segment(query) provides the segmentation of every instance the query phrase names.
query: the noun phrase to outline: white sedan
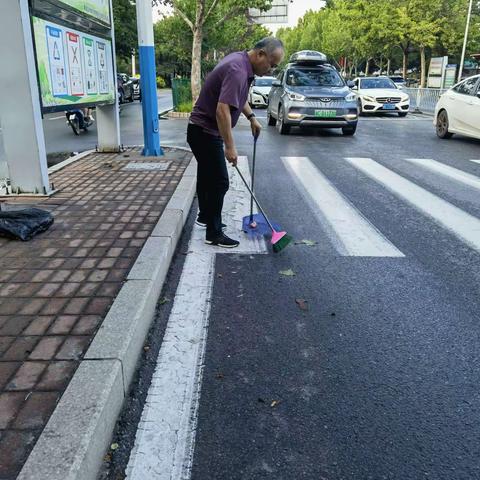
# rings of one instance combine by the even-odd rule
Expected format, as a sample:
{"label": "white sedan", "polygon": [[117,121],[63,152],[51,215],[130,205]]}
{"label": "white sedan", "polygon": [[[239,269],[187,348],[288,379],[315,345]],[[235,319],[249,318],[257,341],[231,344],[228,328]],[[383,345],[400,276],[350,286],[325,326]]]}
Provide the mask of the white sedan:
{"label": "white sedan", "polygon": [[480,75],[476,75],[465,80],[457,84],[442,95],[436,105],[434,119],[434,124],[438,137],[443,138],[449,138],[455,133],[461,134],[475,138],[480,139]]}
{"label": "white sedan", "polygon": [[351,89],[357,94],[359,113],[389,112],[396,113],[402,117],[406,116],[409,110],[410,102],[408,94],[400,90],[390,78],[386,77],[365,77],[354,79],[355,86]]}
{"label": "white sedan", "polygon": [[251,86],[249,92],[248,100],[251,107],[268,107],[268,97],[272,86],[272,82],[276,79],[273,77],[263,76],[265,77],[255,77],[254,81]]}

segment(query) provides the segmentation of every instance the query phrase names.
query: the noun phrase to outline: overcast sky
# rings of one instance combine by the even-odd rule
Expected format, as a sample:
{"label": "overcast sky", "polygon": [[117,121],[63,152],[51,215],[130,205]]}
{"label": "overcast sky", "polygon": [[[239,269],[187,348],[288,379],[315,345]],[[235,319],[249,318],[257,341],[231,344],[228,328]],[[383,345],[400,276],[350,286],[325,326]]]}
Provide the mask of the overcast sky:
{"label": "overcast sky", "polygon": [[[319,10],[323,6],[325,2],[320,0],[293,0],[293,2],[289,4],[289,19],[288,26],[296,26],[298,19],[302,17],[309,9],[314,10]],[[154,8],[154,22],[158,20],[160,17],[159,8]],[[160,9],[160,12],[164,12],[166,13],[170,11],[166,7],[162,6]]]}

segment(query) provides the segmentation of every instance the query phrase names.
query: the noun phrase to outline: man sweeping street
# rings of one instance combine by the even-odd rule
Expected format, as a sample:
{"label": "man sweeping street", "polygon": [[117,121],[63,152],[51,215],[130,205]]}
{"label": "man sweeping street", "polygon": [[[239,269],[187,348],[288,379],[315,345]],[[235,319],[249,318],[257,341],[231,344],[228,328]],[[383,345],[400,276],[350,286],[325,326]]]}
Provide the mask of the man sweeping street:
{"label": "man sweeping street", "polygon": [[206,229],[206,238],[205,243],[225,248],[233,248],[239,246],[239,241],[230,238],[223,233],[222,212],[224,197],[229,187],[229,179],[225,158],[236,167],[238,155],[232,132],[242,112],[251,123],[252,134],[256,137],[260,134],[261,126],[247,102],[249,88],[255,75],[262,76],[270,73],[284,58],[284,48],[281,41],[273,37],[266,37],[257,43],[252,50],[233,53],[225,57],[208,76],[193,109],[187,131],[187,140],[198,163],[197,174],[197,192],[199,207],[199,212],[196,224]]}

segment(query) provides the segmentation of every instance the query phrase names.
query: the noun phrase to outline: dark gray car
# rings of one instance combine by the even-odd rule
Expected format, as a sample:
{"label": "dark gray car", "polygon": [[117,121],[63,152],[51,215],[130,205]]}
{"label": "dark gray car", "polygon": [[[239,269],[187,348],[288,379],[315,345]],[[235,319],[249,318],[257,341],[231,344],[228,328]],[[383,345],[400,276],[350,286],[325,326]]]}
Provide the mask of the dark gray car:
{"label": "dark gray car", "polygon": [[356,96],[333,66],[325,63],[325,56],[320,53],[316,56],[310,51],[307,56],[299,52],[292,57],[290,62],[272,84],[267,111],[268,124],[272,126],[276,125],[278,130],[282,134],[288,134],[292,126],[305,127],[342,128],[343,135],[353,135],[356,130],[358,115]]}

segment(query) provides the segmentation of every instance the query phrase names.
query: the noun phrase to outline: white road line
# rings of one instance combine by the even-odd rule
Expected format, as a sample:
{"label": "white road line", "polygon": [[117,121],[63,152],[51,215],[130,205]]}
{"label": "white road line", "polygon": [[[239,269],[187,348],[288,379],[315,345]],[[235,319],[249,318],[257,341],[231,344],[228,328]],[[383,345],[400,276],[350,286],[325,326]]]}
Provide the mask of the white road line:
{"label": "white road line", "polygon": [[410,162],[425,168],[435,173],[437,173],[476,189],[480,190],[480,178],[474,175],[465,172],[461,170],[430,159],[406,159],[406,161]]}
{"label": "white road line", "polygon": [[66,120],[66,116],[64,115],[62,116],[60,116],[48,118],[48,120],[55,120],[62,119]]}
{"label": "white road line", "polygon": [[480,164],[480,159],[472,159],[469,161]]}
{"label": "white road line", "polygon": [[[211,247],[204,244],[205,231],[195,225],[185,262],[151,383],[127,469],[127,479],[132,480],[189,480],[193,455],[205,351],[207,336],[216,253],[229,253],[224,250]],[[248,213],[249,197],[236,172],[231,170],[230,190],[227,195],[224,209],[226,222],[231,227],[228,231],[240,235],[242,216]],[[241,238],[241,246],[231,253],[255,254],[267,252],[264,240],[253,240]],[[239,157],[239,166],[245,176],[249,179],[248,163],[246,157]]]}
{"label": "white road line", "polygon": [[404,257],[404,254],[391,243],[336,189],[324,175],[320,173],[310,160],[306,157],[281,157],[287,169],[299,185],[299,189],[316,214],[320,217],[321,221],[326,220],[334,235],[333,241],[340,254],[348,256],[383,257]]}
{"label": "white road line", "polygon": [[480,251],[480,220],[448,202],[422,188],[369,158],[350,157],[345,159],[355,167],[369,176],[399,197],[403,199],[414,207],[428,216],[440,225],[446,228],[452,233],[476,250]]}

